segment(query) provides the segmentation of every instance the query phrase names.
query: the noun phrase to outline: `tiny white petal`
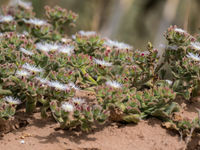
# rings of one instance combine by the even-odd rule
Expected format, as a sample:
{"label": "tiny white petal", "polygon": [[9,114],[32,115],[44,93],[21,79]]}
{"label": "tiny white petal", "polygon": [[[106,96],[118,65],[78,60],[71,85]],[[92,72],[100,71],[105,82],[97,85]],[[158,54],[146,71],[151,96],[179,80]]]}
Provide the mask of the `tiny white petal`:
{"label": "tiny white petal", "polygon": [[159,44],[159,47],[162,48],[166,48],[166,45],[164,44]]}
{"label": "tiny white petal", "polygon": [[144,52],[139,51],[140,54],[145,55],[149,55],[149,51],[142,51]]}
{"label": "tiny white petal", "polygon": [[164,80],[170,85],[172,85],[173,82],[170,80]]}
{"label": "tiny white petal", "polygon": [[193,48],[198,49],[196,50],[200,50],[200,42],[192,42],[191,44]]}
{"label": "tiny white petal", "polygon": [[22,34],[26,36],[30,35],[29,34],[27,31],[23,31],[23,33]]}
{"label": "tiny white petal", "polygon": [[24,22],[28,24],[32,24],[38,26],[48,25],[48,24],[45,20],[41,20],[36,18],[34,19],[28,19],[30,20],[23,19]]}
{"label": "tiny white petal", "polygon": [[189,58],[193,59],[195,61],[200,61],[200,59],[199,55],[191,53],[190,53],[186,56]]}
{"label": "tiny white petal", "polygon": [[20,51],[25,54],[27,55],[31,55],[30,56],[34,54],[34,53],[23,48],[20,48]]}
{"label": "tiny white petal", "polygon": [[171,50],[175,50],[175,52],[178,48],[178,46],[174,45],[169,45],[167,48]]}
{"label": "tiny white petal", "polygon": [[27,71],[36,72],[42,72],[45,71],[41,68],[37,67],[33,65],[31,65],[27,63],[23,65],[22,68],[29,70]]}
{"label": "tiny white petal", "polygon": [[62,103],[61,108],[62,109],[66,112],[73,112],[74,110],[74,106],[71,104],[67,102],[63,102],[65,103]]}
{"label": "tiny white petal", "polygon": [[17,105],[22,103],[21,102],[19,99],[18,99],[11,96],[6,96],[6,98],[5,96],[3,100],[11,104]]}
{"label": "tiny white petal", "polygon": [[68,54],[70,56],[72,54],[75,47],[72,45],[68,45],[64,46],[61,46],[59,49],[60,54],[61,53]]}
{"label": "tiny white petal", "polygon": [[70,89],[68,85],[60,83],[61,82],[55,81],[50,81],[49,83],[48,81],[48,86],[52,87],[58,90],[65,91]]}
{"label": "tiny white petal", "polygon": [[82,30],[78,32],[80,35],[88,37],[89,36],[94,36],[98,34],[94,31],[84,31]]}
{"label": "tiny white petal", "polygon": [[0,23],[5,22],[10,22],[14,20],[15,19],[11,16],[10,15],[6,16],[0,16]]}
{"label": "tiny white petal", "polygon": [[67,85],[73,89],[78,90],[80,90],[80,88],[76,86],[73,82],[71,82]]}
{"label": "tiny white petal", "polygon": [[32,3],[30,2],[26,2],[22,0],[12,0],[9,2],[9,6],[16,7],[16,6],[20,6],[28,10],[28,9],[32,9]]}
{"label": "tiny white petal", "polygon": [[61,46],[61,45],[54,43],[37,43],[36,46],[36,48],[42,51],[47,52],[58,50]]}
{"label": "tiny white petal", "polygon": [[114,88],[121,88],[123,86],[121,84],[116,81],[108,81],[107,80],[106,85]]}
{"label": "tiny white petal", "polygon": [[81,104],[85,103],[85,99],[77,98],[72,98],[73,103],[81,105],[79,104]]}
{"label": "tiny white petal", "polygon": [[180,28],[175,28],[174,31],[181,33],[188,33],[186,31]]}
{"label": "tiny white petal", "polygon": [[67,38],[63,38],[60,40],[64,43],[65,43],[69,40]]}
{"label": "tiny white petal", "polygon": [[49,82],[49,80],[39,77],[36,77],[34,78],[43,84],[48,84]]}
{"label": "tiny white petal", "polygon": [[0,33],[0,37],[3,37],[4,35],[4,33]]}
{"label": "tiny white petal", "polygon": [[74,41],[76,39],[76,35],[73,35],[71,36]]}
{"label": "tiny white petal", "polygon": [[17,37],[22,38],[20,37],[25,37],[26,35],[22,33],[21,35],[21,33],[17,33]]}
{"label": "tiny white petal", "polygon": [[30,76],[31,75],[28,71],[24,70],[17,70],[16,75],[21,77],[22,76],[27,77],[25,76]]}
{"label": "tiny white petal", "polygon": [[32,3],[31,2],[27,2],[20,0],[18,0],[18,5],[26,9],[31,9],[32,7]]}
{"label": "tiny white petal", "polygon": [[112,66],[112,63],[104,61],[105,60],[94,59],[94,62],[99,65],[104,66],[109,66],[107,67]]}
{"label": "tiny white petal", "polygon": [[113,47],[115,47],[119,49],[132,49],[133,47],[125,43],[120,42],[116,41],[113,41],[109,39],[105,41],[104,44],[105,45],[112,48]]}

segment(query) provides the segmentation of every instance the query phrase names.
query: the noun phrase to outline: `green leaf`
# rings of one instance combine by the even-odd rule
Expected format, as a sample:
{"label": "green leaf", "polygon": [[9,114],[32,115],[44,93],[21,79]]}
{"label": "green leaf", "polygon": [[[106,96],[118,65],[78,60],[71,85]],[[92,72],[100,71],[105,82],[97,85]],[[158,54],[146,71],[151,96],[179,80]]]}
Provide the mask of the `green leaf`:
{"label": "green leaf", "polygon": [[131,114],[133,115],[127,115],[123,116],[123,120],[129,123],[138,123],[141,119],[140,115],[136,114]]}

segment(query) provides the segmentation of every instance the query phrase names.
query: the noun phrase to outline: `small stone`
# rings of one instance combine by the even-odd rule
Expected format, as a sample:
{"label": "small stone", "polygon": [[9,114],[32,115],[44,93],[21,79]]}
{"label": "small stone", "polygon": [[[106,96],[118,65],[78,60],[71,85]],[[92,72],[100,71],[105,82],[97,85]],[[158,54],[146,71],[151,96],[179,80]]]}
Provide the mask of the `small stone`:
{"label": "small stone", "polygon": [[23,140],[20,141],[21,144],[25,144],[25,141]]}
{"label": "small stone", "polygon": [[24,136],[20,136],[21,140],[22,139],[26,138]]}
{"label": "small stone", "polygon": [[23,136],[26,137],[31,137],[32,135],[28,133],[23,133]]}

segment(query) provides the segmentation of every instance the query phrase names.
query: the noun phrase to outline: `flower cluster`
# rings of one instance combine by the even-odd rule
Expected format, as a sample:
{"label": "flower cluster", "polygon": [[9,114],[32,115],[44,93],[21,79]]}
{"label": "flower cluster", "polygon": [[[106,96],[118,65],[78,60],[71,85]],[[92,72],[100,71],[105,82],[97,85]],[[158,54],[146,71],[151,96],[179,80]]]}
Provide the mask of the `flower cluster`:
{"label": "flower cluster", "polygon": [[[166,34],[166,37],[169,42],[169,46],[166,47],[166,53],[164,54],[165,60],[164,64],[165,63],[167,63],[171,71],[172,77],[172,82],[173,80],[172,86],[175,91],[179,93],[179,95],[183,95],[186,99],[190,99],[190,98],[198,95],[199,85],[200,81],[198,77],[199,77],[200,73],[199,71],[200,52],[199,54],[200,45],[196,38],[190,35],[190,34],[183,30],[176,27],[177,26],[173,26],[168,29],[168,30]],[[175,49],[173,48],[176,47]]]}
{"label": "flower cluster", "polygon": [[80,126],[83,131],[89,131],[94,121],[99,121],[97,122],[102,123],[106,121],[108,115],[106,111],[107,110],[102,109],[101,106],[97,105],[93,105],[93,106],[88,105],[84,99],[76,98],[72,98],[72,100],[68,102],[63,102],[60,104],[56,101],[52,101],[50,104],[51,111],[53,112],[53,115],[56,120],[61,124],[61,128],[71,128],[75,127]]}

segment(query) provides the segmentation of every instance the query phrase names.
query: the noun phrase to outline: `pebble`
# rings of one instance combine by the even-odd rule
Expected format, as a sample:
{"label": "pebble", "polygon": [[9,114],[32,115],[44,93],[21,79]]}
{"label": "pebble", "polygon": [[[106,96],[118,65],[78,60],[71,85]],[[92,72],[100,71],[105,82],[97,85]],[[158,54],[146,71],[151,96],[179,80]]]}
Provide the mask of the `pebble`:
{"label": "pebble", "polygon": [[25,144],[25,141],[23,140],[20,141],[21,144]]}

